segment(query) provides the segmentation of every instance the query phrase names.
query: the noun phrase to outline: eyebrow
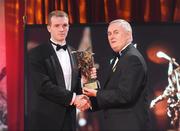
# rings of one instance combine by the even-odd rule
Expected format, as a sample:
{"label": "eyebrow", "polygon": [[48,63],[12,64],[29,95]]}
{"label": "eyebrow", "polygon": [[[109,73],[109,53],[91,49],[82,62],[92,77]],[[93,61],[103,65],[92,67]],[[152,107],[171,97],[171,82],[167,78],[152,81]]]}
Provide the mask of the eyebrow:
{"label": "eyebrow", "polygon": [[[111,32],[115,33],[113,32],[118,32],[118,30],[116,29]],[[109,30],[107,33],[111,33]]]}
{"label": "eyebrow", "polygon": [[112,32],[118,32],[118,30],[116,29]]}

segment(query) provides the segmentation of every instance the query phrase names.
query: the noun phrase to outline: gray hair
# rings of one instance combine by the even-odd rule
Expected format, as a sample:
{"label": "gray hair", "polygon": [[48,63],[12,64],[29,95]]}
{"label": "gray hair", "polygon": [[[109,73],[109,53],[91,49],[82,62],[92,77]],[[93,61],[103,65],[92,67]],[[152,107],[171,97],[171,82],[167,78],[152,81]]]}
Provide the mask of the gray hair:
{"label": "gray hair", "polygon": [[121,27],[123,27],[126,31],[131,32],[132,32],[132,29],[130,24],[126,21],[122,19],[117,19],[112,21],[108,24],[110,25],[114,23],[120,23]]}

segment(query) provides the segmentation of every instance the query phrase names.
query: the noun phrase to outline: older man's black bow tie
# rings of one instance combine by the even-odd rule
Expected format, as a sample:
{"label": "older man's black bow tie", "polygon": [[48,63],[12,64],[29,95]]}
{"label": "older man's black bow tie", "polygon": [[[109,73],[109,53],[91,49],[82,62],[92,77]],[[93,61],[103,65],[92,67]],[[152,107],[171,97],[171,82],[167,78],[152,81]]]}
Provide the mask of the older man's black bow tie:
{"label": "older man's black bow tie", "polygon": [[58,44],[56,44],[52,42],[51,43],[56,46],[56,51],[59,51],[61,49],[66,50],[67,49],[67,45],[66,44],[62,46]]}

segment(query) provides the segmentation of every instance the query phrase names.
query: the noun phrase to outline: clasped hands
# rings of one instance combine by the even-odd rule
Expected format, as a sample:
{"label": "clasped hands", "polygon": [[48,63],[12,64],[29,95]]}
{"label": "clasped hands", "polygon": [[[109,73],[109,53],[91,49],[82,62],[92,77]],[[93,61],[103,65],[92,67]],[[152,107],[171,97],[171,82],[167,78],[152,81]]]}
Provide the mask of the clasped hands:
{"label": "clasped hands", "polygon": [[[90,108],[91,108],[91,102],[88,96],[94,96],[89,94],[91,94],[89,91],[87,94],[87,87],[83,87],[83,92],[82,90],[83,94],[79,95],[77,95],[74,101],[74,104],[76,107],[77,108],[81,111],[84,111]],[[96,68],[92,68],[91,71],[91,78],[95,78],[96,80],[97,77],[96,72]],[[87,80],[85,76],[82,76],[82,82],[85,83],[87,82]]]}
{"label": "clasped hands", "polygon": [[83,87],[83,94],[81,95],[77,95],[75,99],[74,104],[76,107],[77,108],[81,111],[84,111],[90,108],[92,108],[91,102],[89,98],[90,97],[96,97],[97,91],[98,90],[90,89],[87,87]]}
{"label": "clasped hands", "polygon": [[90,108],[91,108],[91,102],[88,96],[81,94],[83,95],[77,95],[75,99],[74,104],[76,107],[77,108],[81,111],[84,111]]}

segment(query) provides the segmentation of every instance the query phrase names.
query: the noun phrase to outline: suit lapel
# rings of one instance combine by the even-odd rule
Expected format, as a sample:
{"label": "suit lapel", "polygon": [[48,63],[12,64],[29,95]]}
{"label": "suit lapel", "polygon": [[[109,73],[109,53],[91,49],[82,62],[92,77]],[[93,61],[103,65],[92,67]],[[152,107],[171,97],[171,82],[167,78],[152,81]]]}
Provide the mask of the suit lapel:
{"label": "suit lapel", "polygon": [[[106,85],[112,77],[111,77],[113,74],[112,68],[115,62],[116,58],[115,56],[112,62],[109,67],[108,72],[107,71],[108,75],[106,81],[104,85],[106,86]],[[118,64],[118,63],[117,62],[117,64]]]}
{"label": "suit lapel", "polygon": [[[56,80],[58,85],[62,85],[62,82],[64,87],[65,87],[65,82],[63,74],[63,71],[60,63],[56,54],[56,53],[51,44],[50,43],[49,49],[51,53],[50,56],[50,60],[52,64],[53,67],[52,67],[55,71],[54,73],[56,77]],[[72,76],[71,85],[71,90],[73,90],[75,86],[77,77],[78,75],[78,70],[77,63],[75,55],[71,53],[72,51],[72,50],[68,45],[67,49],[70,57],[71,66],[72,70],[72,74],[71,78]]]}
{"label": "suit lapel", "polygon": [[78,74],[78,69],[77,62],[75,54],[70,53],[72,52],[72,50],[68,45],[67,49],[70,57],[72,71],[72,75],[71,86],[71,90],[73,90],[75,86],[76,81]]}
{"label": "suit lapel", "polygon": [[56,77],[56,80],[58,85],[62,85],[62,82],[65,88],[65,82],[62,69],[61,65],[56,54],[56,53],[51,44],[50,43],[50,47],[49,47],[51,51],[50,58],[51,63],[52,61],[52,67],[53,65],[52,69],[53,68],[55,72],[54,73]]}
{"label": "suit lapel", "polygon": [[[46,51],[44,52],[49,53],[49,56],[47,60],[46,58],[46,63],[48,64],[48,68],[50,72],[48,72],[52,74],[51,75],[54,79],[57,84],[62,86],[65,87],[65,82],[62,68],[55,51],[52,45],[50,43],[45,45],[48,47],[46,47]],[[71,74],[72,72],[71,81],[71,90],[75,90],[74,89],[76,86],[77,82],[77,78],[79,74],[78,66],[77,62],[76,55],[71,53],[72,51],[71,47],[69,46],[67,46],[67,48],[70,58],[71,66],[72,70]]]}
{"label": "suit lapel", "polygon": [[107,84],[112,77],[113,74],[120,70],[119,67],[120,69],[120,62],[127,53],[129,49],[130,51],[130,48],[133,48],[133,45],[131,44],[129,45],[121,52],[122,54],[120,57],[118,62],[117,62],[115,71],[113,72],[112,68],[115,62],[115,61],[114,59],[110,67],[108,74],[109,74],[106,80],[104,87],[106,87]]}

